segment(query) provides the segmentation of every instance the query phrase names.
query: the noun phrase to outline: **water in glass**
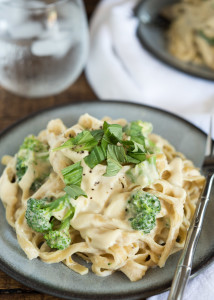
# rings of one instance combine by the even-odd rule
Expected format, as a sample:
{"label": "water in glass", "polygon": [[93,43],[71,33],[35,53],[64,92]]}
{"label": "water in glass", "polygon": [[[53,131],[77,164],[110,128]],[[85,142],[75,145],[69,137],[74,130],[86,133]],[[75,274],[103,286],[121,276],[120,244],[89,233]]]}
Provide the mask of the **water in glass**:
{"label": "water in glass", "polygon": [[12,92],[23,96],[32,97],[38,97],[56,94],[62,91],[72,84],[79,75],[83,68],[87,57],[88,47],[88,41],[87,22],[82,0],[56,0],[48,1],[43,0],[39,1],[23,0],[0,0],[0,85]]}

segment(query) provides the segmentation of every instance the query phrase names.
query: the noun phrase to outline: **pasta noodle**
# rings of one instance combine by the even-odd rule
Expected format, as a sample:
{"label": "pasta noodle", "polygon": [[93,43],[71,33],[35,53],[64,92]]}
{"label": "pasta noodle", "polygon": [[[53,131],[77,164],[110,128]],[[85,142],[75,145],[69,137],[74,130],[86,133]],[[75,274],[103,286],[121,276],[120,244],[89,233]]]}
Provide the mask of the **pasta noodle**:
{"label": "pasta noodle", "polygon": [[[92,170],[83,159],[88,155],[88,151],[77,152],[69,148],[60,149],[52,152],[54,148],[59,147],[71,137],[76,136],[84,130],[99,130],[103,125],[103,121],[86,114],[80,117],[78,124],[68,129],[59,119],[50,121],[46,130],[39,132],[38,139],[49,146],[49,166],[43,164],[43,170],[49,168],[49,174],[39,188],[32,192],[32,183],[35,178],[35,168],[34,164],[29,164],[26,172],[21,180],[17,180],[17,154],[13,157],[4,157],[2,161],[6,166],[0,180],[0,197],[5,207],[7,221],[16,231],[18,242],[29,259],[39,258],[47,263],[56,263],[61,262],[74,271],[82,275],[88,273],[88,268],[76,262],[74,254],[78,255],[84,260],[91,263],[93,272],[100,276],[107,276],[118,270],[122,271],[131,281],[137,281],[144,276],[148,268],[156,266],[163,267],[169,255],[179,250],[183,247],[189,225],[195,209],[196,203],[204,183],[204,178],[194,166],[192,162],[188,160],[163,138],[154,134],[150,134],[149,138],[159,150],[156,154],[156,167],[159,175],[149,182],[145,181],[133,183],[126,174],[134,166],[130,164],[124,164],[115,176],[103,176],[106,170],[106,163],[99,163]],[[65,249],[51,249],[44,238],[44,233],[34,231],[28,224],[25,217],[27,206],[27,202],[30,197],[41,199],[46,197],[57,198],[64,195],[65,182],[61,170],[80,161],[83,168],[81,189],[86,192],[87,197],[81,195],[75,200],[70,200],[75,209],[74,217],[70,221],[71,226],[69,231],[71,242]],[[137,189],[155,196],[160,200],[161,208],[156,217],[156,226],[148,233],[144,233],[140,230],[132,229],[127,213],[127,202],[131,194]],[[124,127],[127,122],[122,119],[113,121],[109,118],[104,119],[110,124],[118,124]],[[62,220],[66,212],[62,210],[54,214],[54,218]],[[38,175],[41,168],[37,169]]]}
{"label": "pasta noodle", "polygon": [[169,7],[168,7],[163,11],[163,15],[168,18],[171,22],[170,28],[167,34],[169,44],[168,47],[171,54],[180,60],[206,66],[214,70],[214,0],[183,0]]}

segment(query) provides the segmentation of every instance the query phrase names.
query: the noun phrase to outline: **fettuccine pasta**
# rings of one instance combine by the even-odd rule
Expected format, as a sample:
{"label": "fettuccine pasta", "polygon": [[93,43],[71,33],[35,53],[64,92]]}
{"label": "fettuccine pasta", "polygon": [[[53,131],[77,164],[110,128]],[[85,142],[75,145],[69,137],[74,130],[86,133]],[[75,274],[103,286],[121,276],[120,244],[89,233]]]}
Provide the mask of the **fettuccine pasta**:
{"label": "fettuccine pasta", "polygon": [[164,16],[168,18],[171,22],[170,28],[167,34],[168,40],[168,47],[171,54],[180,60],[206,66],[214,70],[214,0],[183,0],[166,8],[163,12]]}
{"label": "fettuccine pasta", "polygon": [[[155,157],[152,167],[146,171],[138,173],[139,177],[134,179],[127,174],[137,172],[137,167],[141,164],[130,162],[121,163],[115,175],[111,176],[104,176],[105,172],[109,172],[112,162],[107,153],[107,162],[103,160],[91,169],[84,159],[88,156],[90,151],[86,150],[77,151],[77,148],[59,147],[73,137],[77,137],[79,133],[86,131],[98,133],[103,127],[103,121],[86,114],[81,116],[78,123],[70,128],[66,127],[60,119],[51,120],[45,129],[38,134],[38,140],[45,144],[48,151],[48,159],[46,160],[44,153],[39,158],[40,163],[34,163],[36,158],[28,158],[28,166],[21,165],[22,177],[18,178],[18,153],[14,157],[6,156],[1,160],[6,166],[0,180],[0,197],[5,207],[7,221],[15,229],[19,244],[30,260],[38,258],[47,263],[57,263],[61,262],[74,271],[82,275],[88,273],[88,268],[76,262],[74,258],[75,254],[91,264],[91,269],[96,275],[107,276],[117,271],[121,271],[132,281],[136,281],[142,278],[150,267],[158,266],[163,267],[169,255],[181,249],[184,245],[187,232],[196,204],[204,183],[204,178],[194,166],[192,162],[187,159],[163,138],[157,135],[149,133],[148,138],[153,148],[153,153],[146,153],[146,160]],[[38,199],[57,199],[65,194],[66,182],[62,170],[80,162],[82,170],[81,184],[78,189],[80,196],[75,199],[70,197],[70,203],[75,210],[73,216],[69,221],[69,245],[63,249],[54,249],[48,244],[44,233],[33,230],[29,225],[26,219],[26,214],[29,198]],[[156,212],[154,227],[147,234],[142,230],[134,230],[128,202],[135,191],[143,193],[161,205]],[[66,209],[56,210],[51,218],[51,222],[59,222],[65,219]],[[119,124],[123,129],[127,124],[126,120],[121,119],[114,121],[109,118],[105,118],[106,124]],[[46,174],[39,185],[37,178],[42,174]],[[123,132],[124,140],[131,140]],[[136,152],[129,153],[136,158]],[[117,142],[114,147],[119,147]],[[133,143],[141,148],[138,143]],[[138,155],[142,156],[142,150]]]}

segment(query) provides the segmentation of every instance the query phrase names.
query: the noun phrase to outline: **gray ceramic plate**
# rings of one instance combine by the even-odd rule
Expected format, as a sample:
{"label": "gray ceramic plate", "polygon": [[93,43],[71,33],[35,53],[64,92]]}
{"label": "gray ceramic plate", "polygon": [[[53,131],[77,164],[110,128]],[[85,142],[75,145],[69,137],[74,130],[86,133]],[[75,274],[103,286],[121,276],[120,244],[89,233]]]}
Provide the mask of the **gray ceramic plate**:
{"label": "gray ceramic plate", "polygon": [[202,66],[198,66],[190,63],[183,62],[177,59],[170,54],[167,49],[167,44],[165,28],[160,25],[164,25],[157,18],[162,9],[168,5],[179,1],[177,0],[142,0],[136,9],[136,14],[140,21],[137,32],[137,34],[144,47],[152,54],[163,62],[176,69],[191,75],[205,79],[214,80],[214,71],[208,68]]}
{"label": "gray ceramic plate", "polygon": [[[64,298],[73,299],[137,299],[142,298],[156,294],[169,288],[175,267],[179,254],[173,255],[168,259],[165,268],[161,268],[150,269],[142,280],[132,283],[119,271],[108,277],[98,277],[91,272],[88,275],[82,276],[75,273],[62,264],[54,264],[48,265],[37,259],[29,261],[26,256],[17,243],[16,236],[12,228],[6,223],[4,207],[0,204],[0,268],[5,272],[17,280],[34,289],[57,296]],[[186,121],[174,115],[167,112],[146,106],[128,103],[107,101],[103,102],[81,102],[70,105],[49,109],[33,115],[18,123],[3,132],[0,138],[0,157],[5,154],[14,155],[25,136],[31,133],[36,134],[47,125],[48,121],[54,118],[61,118],[68,127],[76,123],[80,115],[87,112],[95,117],[100,118],[107,115],[113,118],[125,117],[128,121],[139,119],[152,122],[154,126],[154,132],[161,135],[166,138],[198,166],[200,166],[203,156],[205,142],[206,138],[204,133]],[[195,257],[193,269],[193,274],[195,274],[212,260],[214,255],[214,237],[213,233],[214,223],[213,213],[214,209],[214,199],[212,199],[207,212],[203,229]],[[0,172],[4,171],[1,165]]]}

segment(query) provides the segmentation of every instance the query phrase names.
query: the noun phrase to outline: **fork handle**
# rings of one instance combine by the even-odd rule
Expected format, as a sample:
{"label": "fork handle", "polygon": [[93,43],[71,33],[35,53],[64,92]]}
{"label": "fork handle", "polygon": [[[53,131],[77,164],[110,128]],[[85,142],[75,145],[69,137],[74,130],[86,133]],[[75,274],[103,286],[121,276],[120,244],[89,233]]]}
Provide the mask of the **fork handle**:
{"label": "fork handle", "polygon": [[169,296],[168,295],[168,300],[181,300],[183,296],[184,290],[189,279],[191,272],[193,259],[196,248],[198,242],[202,227],[203,221],[205,215],[207,204],[208,204],[212,186],[214,177],[214,174],[208,174],[204,177],[206,178],[206,182],[203,190],[197,205],[195,213],[187,234],[185,245],[177,265],[172,284]]}

